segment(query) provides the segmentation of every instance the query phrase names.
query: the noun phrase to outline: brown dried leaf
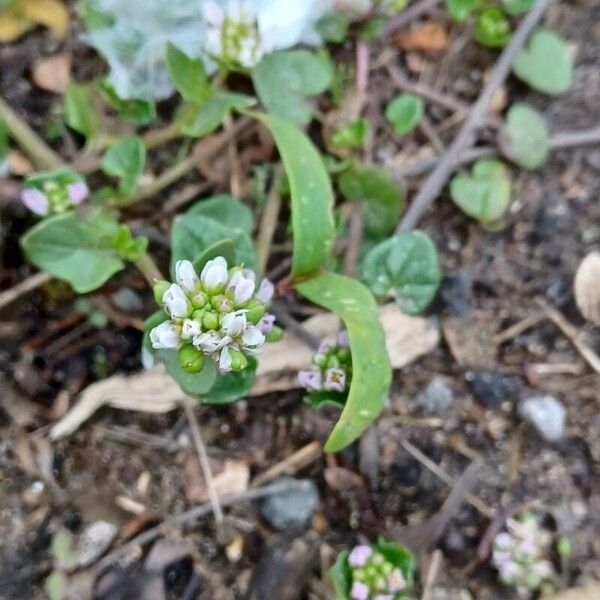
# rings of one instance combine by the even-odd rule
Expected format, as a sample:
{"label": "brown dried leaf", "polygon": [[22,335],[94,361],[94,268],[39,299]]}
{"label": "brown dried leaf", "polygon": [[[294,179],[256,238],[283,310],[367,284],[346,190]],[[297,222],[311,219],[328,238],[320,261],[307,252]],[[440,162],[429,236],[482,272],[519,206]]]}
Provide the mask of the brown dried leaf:
{"label": "brown dried leaf", "polygon": [[30,174],[34,171],[34,167],[27,157],[21,152],[17,150],[9,150],[7,157],[8,166],[11,174],[22,177]]}
{"label": "brown dried leaf", "polygon": [[51,29],[55,38],[62,39],[66,32],[69,22],[69,14],[63,3],[59,0],[18,0],[6,8],[0,11],[0,42],[12,42],[28,31],[39,25],[43,25]]}
{"label": "brown dried leaf", "polygon": [[568,589],[550,598],[549,600],[600,600],[600,584],[592,583],[585,586]]}
{"label": "brown dried leaf", "polygon": [[397,46],[405,50],[419,50],[433,52],[444,50],[449,46],[449,36],[445,24],[440,22],[428,22],[412,28],[410,31],[398,33],[393,36],[393,43]]}
{"label": "brown dried leaf", "polygon": [[45,58],[39,59],[34,63],[32,70],[32,76],[33,82],[40,88],[55,93],[60,94],[64,93],[69,82],[71,74],[72,58],[70,54],[59,54]]}
{"label": "brown dried leaf", "polygon": [[576,303],[581,314],[587,319],[600,326],[600,252],[594,251],[587,255],[580,264],[574,279],[574,291]]}
{"label": "brown dried leaf", "polygon": [[[220,470],[216,469],[213,473],[213,482],[217,496],[225,496],[244,492],[248,487],[250,476],[249,466],[246,462],[239,460],[226,459],[223,464]],[[194,454],[188,456],[184,466],[184,470],[183,481],[188,501],[201,503],[206,502],[209,498],[208,492],[201,469],[198,457]]]}

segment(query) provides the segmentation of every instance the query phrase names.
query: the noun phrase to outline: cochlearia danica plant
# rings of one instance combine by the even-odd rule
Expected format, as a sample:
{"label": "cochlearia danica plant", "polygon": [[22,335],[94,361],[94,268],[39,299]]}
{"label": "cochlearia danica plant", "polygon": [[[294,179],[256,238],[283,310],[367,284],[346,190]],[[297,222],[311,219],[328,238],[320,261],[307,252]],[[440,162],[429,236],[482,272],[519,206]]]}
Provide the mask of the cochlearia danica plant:
{"label": "cochlearia danica plant", "polygon": [[[391,16],[405,9],[406,1],[372,0],[342,11],[331,1],[208,0],[200,3],[150,1],[83,0],[78,6],[86,28],[81,38],[106,58],[109,73],[90,82],[68,82],[59,129],[74,132],[83,150],[69,164],[33,135],[13,130],[39,170],[24,179],[21,201],[31,213],[32,226],[20,240],[27,259],[54,278],[67,282],[79,295],[95,291],[132,262],[152,288],[158,310],[146,320],[141,359],[145,367],[161,363],[186,394],[206,403],[228,403],[247,395],[265,344],[276,343],[283,335],[272,310],[280,298],[296,296],[340,317],[338,339],[325,339],[297,378],[306,402],[317,409],[330,404],[341,412],[324,448],[337,452],[360,437],[385,406],[392,373],[377,305],[392,299],[402,312],[413,315],[423,312],[435,297],[441,277],[435,243],[422,231],[395,231],[405,206],[403,188],[387,168],[366,162],[364,150],[372,134],[368,118],[346,110],[352,90],[347,72],[333,61],[326,44],[340,44],[355,32],[362,45],[375,37]],[[218,194],[196,200],[171,220],[168,243],[171,255],[168,274],[157,267],[146,231],[129,218],[129,210],[161,195],[164,189],[223,152],[233,137],[251,126],[269,133],[279,157],[253,166],[251,193]],[[457,207],[489,230],[504,227],[512,190],[508,165],[496,158],[484,158],[452,179],[448,193]],[[514,60],[513,71],[519,79],[548,94],[560,93],[571,86],[573,61],[562,38],[540,28]],[[509,108],[500,143],[502,156],[528,170],[542,166],[550,150],[546,120],[530,106],[517,104]],[[447,0],[448,11],[455,20],[475,19],[477,40],[491,46],[502,46],[510,36],[511,19],[530,8],[531,2],[520,0]],[[423,120],[424,102],[418,95],[405,93],[383,100],[382,122],[390,136],[408,136]],[[251,205],[268,217],[271,191],[283,202],[274,219],[289,218],[287,252],[274,282],[264,276],[267,264],[275,265],[268,234],[278,223],[256,225]],[[349,232],[349,217],[336,202],[360,206],[363,229],[355,264],[348,269],[341,264],[337,242]],[[323,127],[322,145],[307,127],[318,116],[315,97],[323,94],[339,110],[334,124]],[[179,141],[181,145],[161,174],[150,174],[146,158],[155,148]],[[174,99],[166,126],[153,127],[162,111],[156,101]],[[539,67],[551,55],[553,72]],[[374,585],[356,575],[357,587]],[[373,562],[386,552],[373,550]]]}

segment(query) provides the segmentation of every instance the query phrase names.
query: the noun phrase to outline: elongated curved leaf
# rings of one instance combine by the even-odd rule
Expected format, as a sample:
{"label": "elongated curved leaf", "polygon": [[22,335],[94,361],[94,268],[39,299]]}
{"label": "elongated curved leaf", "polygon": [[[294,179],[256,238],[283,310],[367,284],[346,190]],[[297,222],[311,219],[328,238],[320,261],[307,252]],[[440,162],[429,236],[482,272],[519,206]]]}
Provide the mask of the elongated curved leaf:
{"label": "elongated curved leaf", "polygon": [[296,277],[315,272],[326,262],[329,257],[335,234],[333,215],[333,205],[334,201],[331,183],[323,162],[317,150],[306,136],[292,124],[278,117],[259,113],[251,114],[269,128],[275,140],[289,180],[292,209],[293,247],[292,275]]}
{"label": "elongated curved leaf", "polygon": [[343,320],[348,332],[352,357],[353,377],[344,409],[326,444],[325,450],[329,452],[339,451],[357,439],[382,410],[387,396],[391,380],[391,368],[386,349],[383,329],[378,319],[376,302],[366,287],[356,280],[330,272],[324,272],[311,279],[297,285],[296,288],[303,296],[333,312]]}

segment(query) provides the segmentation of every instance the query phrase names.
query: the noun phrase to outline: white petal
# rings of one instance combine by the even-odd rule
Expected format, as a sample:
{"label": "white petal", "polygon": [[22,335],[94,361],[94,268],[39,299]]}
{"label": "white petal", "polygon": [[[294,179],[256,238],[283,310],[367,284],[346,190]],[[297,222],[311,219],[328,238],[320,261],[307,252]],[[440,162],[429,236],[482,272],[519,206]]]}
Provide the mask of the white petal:
{"label": "white petal", "polygon": [[177,330],[174,324],[169,321],[165,321],[151,330],[149,335],[153,348],[158,349],[168,349],[177,348],[180,343],[180,338]]}
{"label": "white petal", "polygon": [[195,290],[195,285],[198,281],[198,277],[191,262],[187,260],[180,260],[176,262],[175,271],[177,283],[186,291],[191,292]]}
{"label": "white petal", "polygon": [[232,360],[228,347],[224,347],[221,351],[219,359],[219,369],[223,372],[228,372],[231,370]]}
{"label": "white petal", "polygon": [[187,317],[190,312],[190,304],[184,291],[176,284],[172,284],[163,295],[163,301],[171,316],[178,318]]}

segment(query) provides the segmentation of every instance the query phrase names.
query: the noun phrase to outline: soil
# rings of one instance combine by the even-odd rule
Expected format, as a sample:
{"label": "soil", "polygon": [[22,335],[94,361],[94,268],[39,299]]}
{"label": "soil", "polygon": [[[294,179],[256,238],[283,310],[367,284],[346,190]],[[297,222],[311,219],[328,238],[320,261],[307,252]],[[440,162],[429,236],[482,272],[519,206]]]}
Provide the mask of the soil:
{"label": "soil", "polygon": [[[442,287],[428,314],[443,323],[444,341],[428,355],[395,373],[389,405],[363,441],[334,456],[321,455],[294,474],[316,482],[321,502],[305,530],[275,533],[262,517],[259,502],[234,505],[225,533],[217,530],[210,515],[195,526],[165,530],[163,537],[191,550],[162,566],[163,595],[149,596],[146,558],[152,544],[107,570],[96,586],[95,598],[327,598],[325,569],[337,552],[363,539],[385,535],[401,525],[419,526],[438,513],[451,488],[405,449],[408,441],[456,481],[474,459],[482,463],[473,492],[479,508],[465,501],[451,516],[440,538],[429,540],[424,526],[418,590],[434,548],[444,553],[438,576],[439,598],[470,597],[480,600],[516,597],[500,585],[481,544],[499,517],[530,507],[544,517],[548,529],[572,542],[572,554],[562,561],[554,556],[562,588],[600,579],[600,412],[600,375],[594,373],[563,333],[547,318],[499,344],[493,337],[525,318],[543,312],[535,298],[543,298],[586,334],[590,346],[600,352],[600,333],[579,316],[572,294],[572,278],[581,259],[600,244],[600,147],[555,150],[546,166],[532,173],[512,168],[515,193],[508,226],[500,232],[487,232],[461,214],[444,193],[420,225],[438,244],[444,275]],[[118,526],[118,544],[197,503],[192,489],[202,483],[181,411],[155,415],[104,408],[72,436],[51,445],[43,435],[86,385],[114,373],[138,371],[141,333],[127,322],[152,313],[153,301],[138,273],[127,269],[93,296],[113,306],[113,314],[107,326],[97,330],[74,306],[75,297],[67,287],[53,282],[4,310],[0,332],[0,598],[44,598],[44,581],[52,570],[51,539],[62,526],[77,534],[99,518]],[[236,402],[226,407],[203,407],[198,413],[203,437],[217,471],[227,458],[248,466],[252,479],[314,440],[325,440],[335,415],[304,406],[299,390]],[[510,77],[505,90],[510,102],[524,99],[547,115],[552,133],[596,127],[600,120],[600,8],[593,0],[555,3],[545,23],[572,41],[577,51],[576,83],[570,93],[553,98],[534,93]],[[76,19],[68,39],[59,45],[41,30],[0,48],[0,93],[40,133],[56,122],[61,97],[39,90],[31,81],[31,67],[38,58],[59,52],[72,52],[75,78],[87,79],[103,71],[102,62],[79,41]],[[497,54],[465,40],[463,27],[452,26],[451,53],[413,53],[395,60],[423,70],[414,76],[466,102],[473,102]],[[21,254],[17,240],[33,222],[14,197],[14,186],[7,178],[0,181],[2,216],[0,287],[5,290],[33,272]],[[520,418],[517,409],[520,399],[547,394],[557,397],[567,409],[567,432],[560,442],[548,443]],[[382,125],[376,128],[373,158],[389,164],[420,152],[428,140],[417,132],[400,145]],[[415,399],[434,377],[442,377],[454,393],[451,405],[443,414],[426,414]],[[133,223],[151,232],[153,254],[166,266],[168,218],[144,222],[148,209],[128,215]],[[375,100],[393,95],[385,68],[375,68],[368,84]],[[52,143],[63,156],[72,157],[81,141],[65,130]],[[274,573],[286,573],[296,584],[293,592],[276,593],[278,583],[265,584]],[[114,292],[129,289],[132,308],[115,307]],[[171,147],[154,154],[150,169],[160,173]],[[162,203],[199,178],[194,173],[169,190]],[[448,114],[429,104],[427,113],[436,127]],[[390,50],[390,45],[374,45],[372,61]],[[457,349],[450,340],[458,329],[467,341]],[[440,133],[443,143],[450,143],[456,127]],[[281,560],[287,551],[297,552],[291,564]],[[124,507],[123,497],[134,501],[140,510]],[[418,187],[421,179],[408,179],[409,191]],[[351,59],[352,53],[341,47],[340,60]],[[493,130],[485,130],[481,139],[493,140]],[[276,241],[285,243],[284,223]],[[290,311],[302,319],[295,303]],[[273,269],[283,257],[272,257]]]}

